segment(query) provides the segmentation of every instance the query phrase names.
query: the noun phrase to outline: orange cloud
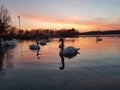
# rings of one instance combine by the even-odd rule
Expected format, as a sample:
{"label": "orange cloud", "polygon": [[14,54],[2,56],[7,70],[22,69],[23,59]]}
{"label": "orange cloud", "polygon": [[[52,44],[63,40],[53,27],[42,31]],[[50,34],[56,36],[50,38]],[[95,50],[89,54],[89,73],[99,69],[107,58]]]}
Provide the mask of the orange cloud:
{"label": "orange cloud", "polygon": [[[69,16],[69,17],[64,19],[52,17],[35,16],[33,15],[23,14],[23,17],[26,19],[39,22],[44,22],[44,24],[48,25],[45,27],[51,28],[51,26],[55,26],[53,27],[58,29],[63,28],[72,28],[72,27],[77,29],[84,30],[98,30],[96,29],[103,30],[109,30],[116,29],[120,29],[120,23],[118,23],[116,18],[114,21],[117,21],[115,22],[111,22],[113,21],[108,18],[104,19],[105,18],[97,18],[90,20],[89,21],[84,19],[83,17],[73,16]],[[119,17],[118,21],[120,19]]]}

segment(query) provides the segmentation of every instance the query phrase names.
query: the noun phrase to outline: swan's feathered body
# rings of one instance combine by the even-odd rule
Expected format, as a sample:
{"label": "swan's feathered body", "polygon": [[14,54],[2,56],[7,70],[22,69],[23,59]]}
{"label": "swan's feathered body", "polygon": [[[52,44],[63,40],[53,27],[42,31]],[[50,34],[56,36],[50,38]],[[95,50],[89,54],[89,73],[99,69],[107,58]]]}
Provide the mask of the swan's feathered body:
{"label": "swan's feathered body", "polygon": [[102,37],[101,39],[98,35],[96,38],[96,41],[102,41]]}
{"label": "swan's feathered body", "polygon": [[28,48],[35,50],[39,49],[41,48],[37,45],[33,44],[28,46],[30,47]]}
{"label": "swan's feathered body", "polygon": [[46,45],[48,43],[44,40],[40,42],[40,45]]}
{"label": "swan's feathered body", "polygon": [[80,48],[76,48],[72,46],[68,46],[70,47],[65,47],[67,48],[63,49],[62,54],[72,54],[77,53]]}
{"label": "swan's feathered body", "polygon": [[36,42],[36,44],[29,45],[29,48],[33,50],[37,50],[40,49],[39,43],[37,39]]}
{"label": "swan's feathered body", "polygon": [[69,55],[74,54],[78,52],[79,49],[80,51],[80,48],[76,48],[72,46],[71,46],[64,48],[64,39],[63,38],[58,41],[61,42],[59,46],[60,49],[61,47],[61,54],[65,55]]}
{"label": "swan's feathered body", "polygon": [[97,38],[96,41],[102,41],[102,38]]}
{"label": "swan's feathered body", "polygon": [[4,46],[15,46],[16,44],[16,39],[11,39],[13,40],[9,40],[2,42],[3,47]]}

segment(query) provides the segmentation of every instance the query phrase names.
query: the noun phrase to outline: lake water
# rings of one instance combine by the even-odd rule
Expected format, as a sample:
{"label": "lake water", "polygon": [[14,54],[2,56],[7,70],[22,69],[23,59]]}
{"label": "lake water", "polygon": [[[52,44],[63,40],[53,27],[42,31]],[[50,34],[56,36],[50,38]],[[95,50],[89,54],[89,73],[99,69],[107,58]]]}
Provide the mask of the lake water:
{"label": "lake water", "polygon": [[0,70],[0,90],[120,90],[120,37],[103,37],[103,41],[96,42],[96,38],[92,37],[81,37],[79,38],[69,38],[65,39],[65,47],[70,46],[72,46],[80,48],[79,53],[81,54],[78,54],[74,57],[70,59],[64,57],[65,68],[61,71],[59,67],[63,66],[62,65],[61,60],[62,62],[60,55],[59,57],[59,53],[60,49],[58,48],[59,42],[58,44],[58,39],[51,39],[51,42],[47,43],[48,44],[44,46],[40,46],[40,50],[38,51],[41,55],[37,56],[37,51],[30,50],[29,47],[30,44],[35,44],[35,41],[27,41],[17,42],[17,43],[16,47],[11,47],[4,49],[5,53],[3,61],[1,57]]}

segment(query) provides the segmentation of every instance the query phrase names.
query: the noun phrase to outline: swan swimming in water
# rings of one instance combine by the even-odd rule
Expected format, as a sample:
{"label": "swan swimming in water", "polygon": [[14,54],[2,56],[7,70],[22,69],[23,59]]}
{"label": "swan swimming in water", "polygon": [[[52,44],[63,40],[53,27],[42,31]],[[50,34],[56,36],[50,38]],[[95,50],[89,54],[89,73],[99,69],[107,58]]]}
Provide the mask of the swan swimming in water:
{"label": "swan swimming in water", "polygon": [[3,41],[2,39],[2,45],[5,46],[16,46],[16,39],[12,39],[12,40]]}
{"label": "swan swimming in water", "polygon": [[39,43],[37,38],[36,43],[36,44],[29,45],[29,48],[32,50],[36,50],[40,49]]}
{"label": "swan swimming in water", "polygon": [[40,42],[40,45],[46,45],[48,43],[44,40]]}
{"label": "swan swimming in water", "polygon": [[80,48],[76,48],[72,46],[71,46],[64,48],[64,38],[60,38],[59,42],[61,42],[59,46],[60,49],[61,47],[61,54],[66,55],[71,55],[77,53],[79,52],[77,51],[81,49]]}
{"label": "swan swimming in water", "polygon": [[97,36],[96,39],[97,43],[98,41],[102,41],[102,38],[99,37],[101,36]]}

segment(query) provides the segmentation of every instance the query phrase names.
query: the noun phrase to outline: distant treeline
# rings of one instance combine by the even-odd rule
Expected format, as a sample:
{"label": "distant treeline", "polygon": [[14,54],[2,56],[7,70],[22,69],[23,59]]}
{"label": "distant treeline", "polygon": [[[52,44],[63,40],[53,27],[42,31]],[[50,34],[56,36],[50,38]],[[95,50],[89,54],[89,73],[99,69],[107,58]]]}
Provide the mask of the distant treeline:
{"label": "distant treeline", "polygon": [[18,30],[15,28],[11,28],[13,29],[6,30],[6,31],[2,33],[2,38],[5,39],[9,39],[13,38],[20,39],[34,39],[39,38],[44,39],[58,37],[75,37],[79,35],[79,31],[75,30],[74,28],[70,29],[53,30],[46,29],[42,30],[44,29],[39,29],[25,30]]}
{"label": "distant treeline", "polygon": [[114,34],[120,34],[120,30],[110,30],[108,31],[95,31],[83,32],[79,33],[79,35],[114,35],[112,34],[116,35]]}
{"label": "distant treeline", "polygon": [[10,28],[12,29],[9,29],[2,33],[2,38],[5,39],[9,39],[13,38],[20,39],[34,39],[39,38],[44,39],[58,37],[77,37],[83,35],[113,35],[120,34],[120,30],[105,31],[96,31],[82,32],[78,32],[80,31],[73,29],[75,28],[69,29],[54,30],[46,29],[39,29],[25,30],[19,30],[14,27]]}

